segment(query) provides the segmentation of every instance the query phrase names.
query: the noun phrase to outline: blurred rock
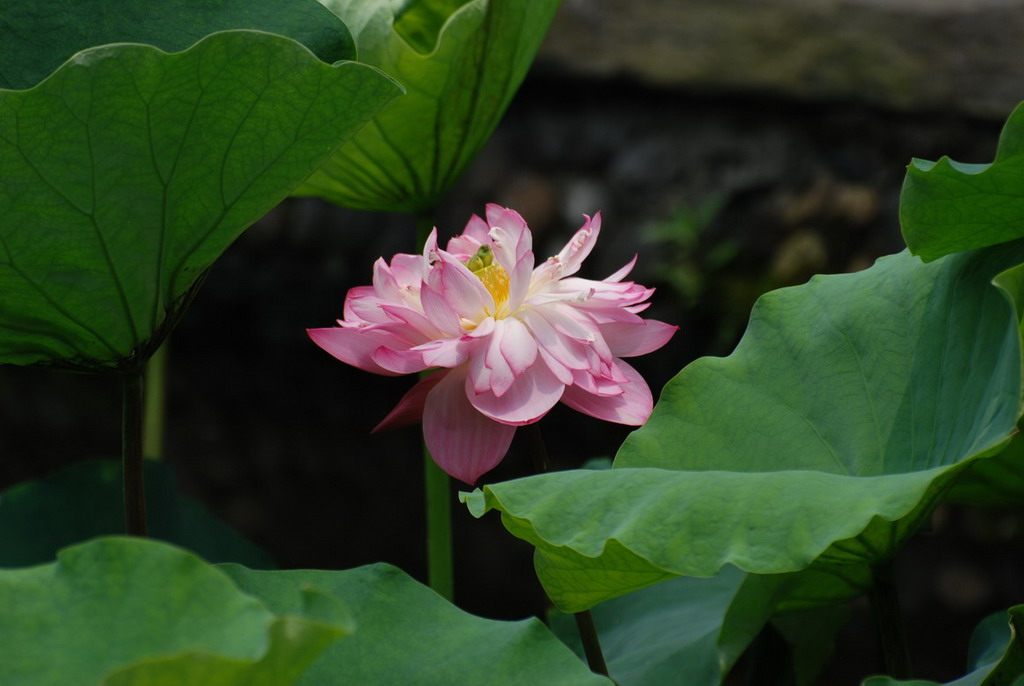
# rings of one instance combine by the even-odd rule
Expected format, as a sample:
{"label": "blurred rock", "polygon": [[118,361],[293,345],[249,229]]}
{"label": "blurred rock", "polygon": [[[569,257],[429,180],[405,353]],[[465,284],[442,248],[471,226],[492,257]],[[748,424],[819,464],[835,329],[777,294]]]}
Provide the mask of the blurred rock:
{"label": "blurred rock", "polygon": [[[541,175],[527,172],[513,177],[506,182],[498,189],[496,202],[507,207],[514,208],[523,215],[530,217],[530,226],[548,227],[558,215],[560,198],[557,190],[549,179]],[[476,212],[483,212],[482,208]]]}
{"label": "blurred rock", "polygon": [[781,197],[780,215],[783,222],[790,225],[797,226],[816,218],[823,218],[844,223],[853,226],[863,225],[875,220],[880,210],[880,199],[877,191],[862,184],[840,182],[828,174],[818,174],[809,188],[799,193],[790,193]]}
{"label": "blurred rock", "polygon": [[934,579],[936,593],[945,605],[953,611],[966,612],[977,611],[989,603],[992,593],[992,586],[984,569],[972,563],[964,561],[957,563],[952,563],[936,572]]}
{"label": "blurred rock", "polygon": [[828,263],[828,250],[820,234],[814,231],[803,229],[795,232],[783,241],[774,254],[769,272],[773,282],[782,285],[793,285],[805,282],[814,274],[825,271]]}
{"label": "blurred rock", "polygon": [[541,51],[541,59],[569,71],[602,77],[627,75],[655,85],[702,91],[770,93],[812,100],[855,100],[898,109],[949,108],[956,112],[1003,119],[1024,96],[1024,72],[1020,68],[1020,41],[1024,33],[1024,0],[778,0],[768,3],[752,0],[565,0]]}

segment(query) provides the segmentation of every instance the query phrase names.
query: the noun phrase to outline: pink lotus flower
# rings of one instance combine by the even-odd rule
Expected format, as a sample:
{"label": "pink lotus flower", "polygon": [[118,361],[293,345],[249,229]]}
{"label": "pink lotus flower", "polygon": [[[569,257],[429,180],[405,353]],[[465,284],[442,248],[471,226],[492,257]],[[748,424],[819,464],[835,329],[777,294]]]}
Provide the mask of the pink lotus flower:
{"label": "pink lotus flower", "polygon": [[452,238],[444,251],[437,246],[436,228],[429,236],[422,255],[397,254],[388,265],[381,257],[374,265],[373,285],[350,289],[338,327],[309,329],[311,339],[336,358],[367,371],[387,375],[407,374],[440,367],[413,387],[375,430],[422,421],[426,445],[439,467],[470,485],[500,462],[509,448],[517,427],[538,421],[559,401],[587,415],[627,425],[643,425],[652,410],[652,394],[642,377],[621,358],[641,355],[662,347],[678,327],[640,317],[653,290],[624,280],[637,258],[602,281],[573,277],[599,237],[600,213],[589,219],[561,251],[535,268],[531,231],[517,212],[492,204],[486,207],[486,221],[474,214],[462,235]]}

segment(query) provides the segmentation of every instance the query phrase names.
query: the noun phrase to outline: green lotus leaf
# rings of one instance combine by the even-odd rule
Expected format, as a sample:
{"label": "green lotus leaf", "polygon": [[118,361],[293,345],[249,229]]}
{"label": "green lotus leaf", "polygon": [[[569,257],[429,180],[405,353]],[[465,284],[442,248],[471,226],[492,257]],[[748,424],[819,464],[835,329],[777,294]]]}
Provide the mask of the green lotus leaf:
{"label": "green lotus leaf", "polygon": [[611,471],[553,473],[489,486],[463,496],[475,516],[498,508],[509,531],[537,546],[536,567],[544,588],[561,610],[578,611],[613,597],[678,575],[713,576],[726,563],[760,575],[797,571],[817,562],[839,565],[868,565],[885,560],[914,532],[965,469],[980,458],[994,459],[1014,434],[1021,407],[1021,337],[1011,279],[993,283],[999,274],[1024,262],[1024,242],[1020,241],[924,264],[904,251],[856,274],[816,277],[807,285],[770,292],[756,304],[746,334],[731,357],[698,359],[668,384],[647,424],[626,439]]}
{"label": "green lotus leaf", "polygon": [[[730,607],[737,604],[753,614],[739,643],[744,647],[755,637],[772,610],[768,607],[756,604],[746,605],[737,599],[747,575],[733,567],[727,567],[711,579],[677,578],[609,601],[595,608],[592,613],[609,671],[619,686],[635,686],[648,684],[685,683],[691,686],[717,686],[739,655],[719,652],[719,641]],[[548,616],[551,629],[579,655],[584,653],[575,622],[570,615],[554,611]]]}
{"label": "green lotus leaf", "polygon": [[989,164],[963,164],[942,156],[937,162],[914,159],[908,167],[900,202],[900,217],[904,238],[913,253],[928,261],[949,254],[998,244],[1024,236],[1024,106],[1018,106],[1010,116],[1001,134],[995,160]]}
{"label": "green lotus leaf", "polygon": [[[0,567],[19,567],[45,563],[54,559],[59,549],[97,536],[124,533],[124,519],[122,469],[119,461],[94,460],[71,465],[40,480],[17,485],[0,494],[0,539],[5,543],[0,548]],[[182,494],[177,487],[173,470],[167,463],[146,460],[144,464],[149,534],[153,538],[180,545],[200,555],[209,562],[235,562],[258,568],[274,568],[274,564],[268,555],[226,524],[213,516],[202,505]]]}
{"label": "green lotus leaf", "polygon": [[146,0],[81,0],[74,2],[55,0],[6,0],[0,22],[0,37],[6,49],[0,54],[0,89],[24,89],[35,85],[77,52],[92,47],[115,43],[137,43],[151,45],[168,52],[184,50],[208,34],[229,29],[252,29],[283,35],[303,44],[323,61],[328,63],[355,58],[354,41],[347,27],[315,0],[265,0],[255,3],[244,0],[167,0],[157,3]]}
{"label": "green lotus leaf", "polygon": [[[832,589],[838,581],[857,594],[867,576],[861,569],[858,579],[838,579],[826,571],[814,569],[795,574],[762,576],[746,574],[728,565],[712,578],[679,577],[608,601],[594,608],[592,614],[611,675],[620,686],[653,686],[669,683],[684,683],[690,686],[718,686],[768,620],[783,604],[792,607],[818,603],[816,597],[822,590],[834,597]],[[553,610],[549,617],[551,629],[581,656],[583,649],[574,620],[568,615]]]}
{"label": "green lotus leaf", "polygon": [[303,686],[330,686],[339,683],[387,685],[448,686],[455,684],[482,684],[535,686],[539,684],[580,685],[610,684],[609,680],[594,674],[536,619],[513,622],[489,620],[466,614],[393,566],[378,564],[345,571],[253,571],[231,563],[220,566],[242,589],[264,600],[273,611],[286,605],[303,585],[312,585],[345,599],[359,630],[353,637],[330,646],[299,682]]}
{"label": "green lotus leaf", "polygon": [[[968,674],[949,683],[945,686],[1021,686],[1024,682],[1024,646],[1021,636],[1024,620],[1024,605],[1018,605],[1009,609],[1009,622],[1005,611],[988,617],[979,624],[972,637],[968,659]],[[942,686],[936,682],[920,680],[902,681],[883,676],[866,679],[861,686]]]}
{"label": "green lotus leaf", "polygon": [[[767,642],[763,647],[755,646],[752,652],[752,658],[759,658],[776,670],[791,673],[793,686],[813,686],[819,683],[821,674],[831,664],[836,652],[838,634],[855,616],[849,603],[818,606],[798,611],[781,613],[772,618],[771,627],[775,635],[782,639],[777,642]],[[785,651],[787,659],[781,659],[777,653]],[[870,569],[865,569],[866,576],[870,578]]]}
{"label": "green lotus leaf", "polygon": [[[1018,506],[1024,496],[1024,437],[1021,433],[1023,419],[1018,422],[1016,434],[997,459],[973,461],[955,482],[945,500],[952,502],[981,506]],[[1012,298],[1019,318],[1024,319],[1024,301],[1020,297],[1024,292],[1024,264],[1000,273],[993,281]]]}
{"label": "green lotus leaf", "polygon": [[27,91],[0,91],[0,263],[0,364],[52,363],[86,370],[139,365],[166,335],[192,294],[198,278],[243,230],[280,201],[400,89],[376,69],[351,62],[330,67],[293,40],[253,31],[231,31],[211,35],[182,53],[168,54],[148,46],[114,45],[82,51],[39,85]]}
{"label": "green lotus leaf", "polygon": [[1024,436],[1020,432],[1022,423],[1018,423],[1018,431],[1005,449],[996,458],[974,461],[960,474],[945,497],[944,501],[977,506],[1018,506],[1021,502],[1024,491]]}
{"label": "green lotus leaf", "polygon": [[352,632],[351,619],[335,597],[311,587],[278,613],[271,612],[262,602],[240,591],[225,574],[188,552],[166,544],[138,538],[103,538],[62,550],[55,563],[29,568],[0,570],[0,604],[4,609],[4,620],[0,625],[0,645],[4,645],[4,659],[0,661],[0,681],[7,686],[66,686],[70,684],[100,684],[104,686],[200,684],[207,686],[285,686],[293,683],[329,644]]}
{"label": "green lotus leaf", "polygon": [[433,209],[491,135],[525,75],[559,4],[558,0],[470,0],[413,0],[395,13],[391,0],[320,0],[343,19],[355,36],[360,61],[382,69],[405,86],[408,94],[390,103],[357,135],[304,183],[297,195],[317,195],[338,204],[361,209],[422,213]]}

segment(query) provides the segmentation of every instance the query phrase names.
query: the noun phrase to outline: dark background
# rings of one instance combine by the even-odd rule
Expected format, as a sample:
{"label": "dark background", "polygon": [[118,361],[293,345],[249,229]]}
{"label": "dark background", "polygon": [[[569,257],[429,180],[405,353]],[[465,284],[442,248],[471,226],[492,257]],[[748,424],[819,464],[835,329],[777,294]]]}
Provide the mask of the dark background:
{"label": "dark background", "polygon": [[[693,89],[651,85],[638,78],[584,76],[549,58],[534,68],[493,138],[438,213],[441,240],[460,232],[469,216],[494,201],[519,210],[533,228],[539,257],[555,253],[582,222],[581,214],[601,211],[605,222],[597,249],[584,266],[583,275],[600,279],[639,253],[635,280],[658,288],[649,316],[680,325],[680,331],[667,347],[635,362],[655,391],[698,355],[727,355],[741,335],[755,297],[766,290],[805,282],[812,274],[861,270],[881,255],[902,250],[896,210],[904,169],[911,157],[991,161],[1002,119],[931,107],[897,109],[849,97],[809,98],[734,89]],[[282,568],[344,568],[386,560],[424,579],[422,483],[418,427],[371,436],[369,431],[412,385],[412,378],[380,378],[340,364],[307,340],[304,329],[333,323],[348,288],[370,282],[372,260],[414,248],[414,222],[407,216],[346,211],[314,199],[291,199],[248,230],[218,262],[171,341],[166,460],[176,469],[181,487],[268,551]],[[963,675],[969,634],[980,618],[1024,599],[1020,582],[1021,519],[1018,511],[975,512],[943,506],[930,529],[901,552],[896,563],[918,676],[943,680]],[[119,455],[119,389],[114,378],[5,367],[0,372],[0,488],[44,475],[72,461]],[[475,521],[456,504],[457,604],[472,612],[497,619],[544,613],[547,603],[533,575],[530,547],[506,534],[495,514]],[[612,457],[628,431],[558,407],[541,423],[556,468],[572,468],[593,457]],[[878,667],[866,607],[856,602],[854,620],[840,636],[839,658],[824,683],[851,683]],[[531,473],[518,438],[505,461],[482,481],[500,481]]]}

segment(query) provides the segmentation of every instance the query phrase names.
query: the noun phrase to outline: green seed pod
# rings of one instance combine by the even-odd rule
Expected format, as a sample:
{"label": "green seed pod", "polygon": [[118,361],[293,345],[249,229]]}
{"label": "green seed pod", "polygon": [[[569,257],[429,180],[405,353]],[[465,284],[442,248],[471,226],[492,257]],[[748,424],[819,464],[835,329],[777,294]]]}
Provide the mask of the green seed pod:
{"label": "green seed pod", "polygon": [[489,266],[493,263],[493,251],[489,246],[485,245],[480,247],[475,255],[468,260],[467,266],[470,270],[475,273]]}

